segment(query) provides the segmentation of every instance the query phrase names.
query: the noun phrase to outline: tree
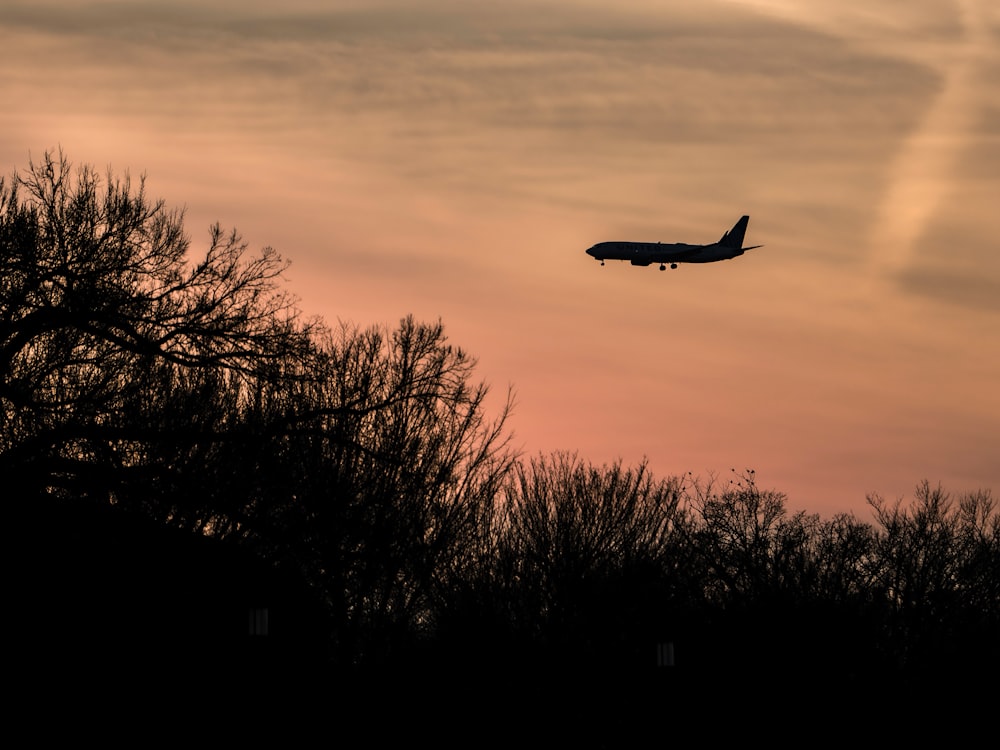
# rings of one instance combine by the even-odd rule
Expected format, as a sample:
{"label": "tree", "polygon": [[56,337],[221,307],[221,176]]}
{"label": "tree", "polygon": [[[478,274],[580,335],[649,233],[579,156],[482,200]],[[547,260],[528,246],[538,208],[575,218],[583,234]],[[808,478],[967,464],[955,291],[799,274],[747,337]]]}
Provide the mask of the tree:
{"label": "tree", "polygon": [[143,179],[135,190],[128,177],[101,179],[89,166],[74,170],[60,151],[0,185],[0,470],[19,479],[22,499],[57,498],[136,510],[165,524],[239,541],[304,579],[329,615],[335,651],[343,661],[379,661],[400,643],[426,636],[456,581],[484,552],[479,530],[514,458],[504,424],[511,407],[510,395],[495,420],[486,416],[487,385],[471,381],[476,362],[463,350],[447,343],[442,323],[424,325],[406,317],[396,329],[342,327],[334,332],[319,320],[302,321],[291,299],[279,286],[286,263],[271,248],[251,256],[238,234],[212,227],[205,255],[193,260],[180,213],[147,199]]}
{"label": "tree", "polygon": [[775,572],[774,562],[779,551],[777,541],[787,514],[784,494],[757,488],[755,472],[748,470],[741,475],[735,475],[721,492],[716,490],[714,481],[703,487],[696,484],[693,491],[692,504],[702,523],[699,547],[707,562],[714,586],[707,594],[718,602],[734,602],[754,596],[770,586]]}
{"label": "tree", "polygon": [[551,656],[593,666],[597,660],[635,665],[649,663],[658,637],[668,622],[683,575],[677,575],[688,557],[683,546],[688,535],[688,518],[681,507],[682,489],[677,479],[654,480],[643,463],[633,470],[617,463],[603,467],[592,467],[571,454],[558,453],[548,458],[541,456],[517,465],[504,489],[505,523],[496,558],[504,574],[495,583],[503,588],[508,600],[517,603],[515,631],[536,647],[543,645]]}
{"label": "tree", "polygon": [[430,637],[455,588],[484,555],[483,524],[516,456],[504,426],[511,407],[510,393],[494,420],[486,416],[487,385],[471,381],[475,362],[464,350],[448,345],[442,324],[420,324],[407,316],[394,331],[378,325],[363,329],[345,325],[330,335],[321,348],[326,356],[308,397],[303,395],[297,426],[287,435],[294,492],[272,523],[255,525],[274,529],[280,554],[292,557],[322,598],[331,618],[336,658],[349,663],[382,663],[405,658],[399,647],[417,648]]}
{"label": "tree", "polygon": [[955,503],[943,489],[926,481],[917,486],[914,503],[904,507],[900,501],[890,505],[877,495],[868,497],[879,526],[875,544],[879,564],[873,586],[887,608],[885,650],[899,668],[931,672],[970,668],[975,664],[996,666],[1000,661],[1000,653],[995,636],[1000,623],[1000,591],[997,574],[1000,569],[1000,515],[989,492],[970,493]]}
{"label": "tree", "polygon": [[205,255],[196,263],[190,262],[190,243],[183,230],[182,214],[147,198],[143,178],[134,189],[129,177],[101,179],[90,166],[74,170],[61,151],[0,182],[0,440],[0,471],[18,476],[28,494],[62,492],[114,499],[116,483],[143,466],[149,438],[191,443],[193,432],[204,443],[220,425],[203,423],[197,410],[170,424],[146,419],[150,412],[175,400],[186,404],[210,382],[240,402],[249,382],[272,379],[290,363],[312,357],[312,324],[300,324],[291,299],[276,286],[285,264],[271,248],[251,257],[239,235],[212,226]]}
{"label": "tree", "polygon": [[801,512],[788,515],[784,494],[759,488],[754,470],[736,473],[720,490],[713,479],[706,486],[694,485],[691,502],[698,520],[694,545],[703,573],[702,627],[696,628],[700,661],[758,676],[804,670],[814,673],[837,634],[827,633],[830,616],[819,592],[823,577],[828,575],[817,556],[817,541],[826,532],[818,517]]}

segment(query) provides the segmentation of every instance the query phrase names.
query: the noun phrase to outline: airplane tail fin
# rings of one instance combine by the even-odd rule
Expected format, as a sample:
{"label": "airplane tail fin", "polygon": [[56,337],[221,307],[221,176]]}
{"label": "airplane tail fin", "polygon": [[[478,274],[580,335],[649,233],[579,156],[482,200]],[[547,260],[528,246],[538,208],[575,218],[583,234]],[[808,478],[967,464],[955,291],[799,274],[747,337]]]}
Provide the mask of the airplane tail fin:
{"label": "airplane tail fin", "polygon": [[748,225],[749,217],[745,215],[741,217],[733,227],[722,236],[718,243],[720,246],[741,249],[742,247],[746,231]]}

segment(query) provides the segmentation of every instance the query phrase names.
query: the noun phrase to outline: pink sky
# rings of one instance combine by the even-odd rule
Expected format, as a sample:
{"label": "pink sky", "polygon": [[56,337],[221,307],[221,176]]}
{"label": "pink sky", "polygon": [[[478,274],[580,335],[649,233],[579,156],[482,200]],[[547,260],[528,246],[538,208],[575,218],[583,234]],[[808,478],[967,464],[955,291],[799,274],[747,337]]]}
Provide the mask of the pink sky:
{"label": "pink sky", "polygon": [[[823,12],[790,0],[601,3],[585,0],[526,0],[489,7],[453,0],[357,2],[91,2],[13,0],[0,18],[5,61],[0,83],[0,166],[8,173],[60,145],[75,163],[146,175],[149,193],[185,209],[194,249],[202,248],[211,222],[238,228],[253,248],[271,245],[292,261],[287,283],[306,313],[367,324],[442,318],[452,342],[477,355],[479,375],[501,396],[511,385],[518,405],[509,425],[527,455],[567,449],[594,463],[647,461],[656,475],[728,476],[730,468],[754,468],[761,486],[786,493],[790,510],[868,516],[867,494],[907,498],[924,478],[953,493],[1000,488],[1000,224],[1000,7],[988,0],[842,0]],[[601,240],[713,242],[744,213],[751,215],[747,243],[766,246],[733,261],[662,272],[610,262],[603,268],[583,251]]]}

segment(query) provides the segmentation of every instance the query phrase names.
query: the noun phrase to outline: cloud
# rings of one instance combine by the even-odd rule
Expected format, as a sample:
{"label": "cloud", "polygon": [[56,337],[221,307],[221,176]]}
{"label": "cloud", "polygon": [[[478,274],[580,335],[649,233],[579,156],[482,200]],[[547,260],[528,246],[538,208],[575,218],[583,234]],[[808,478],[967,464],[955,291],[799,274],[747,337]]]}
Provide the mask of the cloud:
{"label": "cloud", "polygon": [[[911,292],[931,293],[922,272],[911,268],[931,225],[968,178],[962,166],[970,149],[980,157],[986,156],[983,134],[991,132],[982,114],[1000,101],[992,84],[1000,57],[996,31],[1000,16],[991,0],[925,0],[904,5],[853,0],[820,6],[786,0],[732,0],[737,4],[832,36],[857,49],[922,68],[933,82],[934,91],[915,92],[914,102],[922,104],[892,147],[868,242],[867,275],[871,294],[883,292],[883,285],[898,280]],[[955,275],[937,291],[961,286],[961,275]],[[970,300],[981,298],[971,290],[982,286],[970,280]],[[988,213],[971,218],[980,223],[989,220]],[[888,111],[906,111],[889,105]]]}
{"label": "cloud", "polygon": [[1000,313],[1000,275],[995,272],[989,275],[974,271],[950,269],[946,267],[928,267],[914,264],[899,273],[898,284],[910,293],[942,302],[996,313]]}
{"label": "cloud", "polygon": [[[154,130],[168,135],[160,147],[191,154],[202,145],[222,159],[235,152],[299,159],[304,152],[391,176],[416,188],[463,196],[514,197],[529,205],[551,204],[587,211],[610,209],[626,221],[657,215],[667,198],[682,216],[674,195],[693,203],[746,203],[746,194],[756,190],[775,218],[787,212],[831,234],[830,248],[844,245],[836,235],[846,215],[871,210],[883,160],[931,93],[932,78],[925,69],[874,52],[854,52],[821,25],[806,28],[728,4],[700,7],[633,1],[612,9],[598,2],[527,2],[488,6],[441,0],[414,5],[400,0],[379,2],[202,4],[183,0],[179,3],[14,3],[9,21],[28,33],[9,37],[11,54],[38,61],[18,85],[0,84],[6,100],[23,102],[32,115],[12,138],[35,138],[72,119],[112,140]],[[21,140],[17,148],[50,146]]]}
{"label": "cloud", "polygon": [[962,31],[949,53],[927,64],[940,69],[940,90],[914,129],[903,142],[890,168],[890,175],[873,237],[870,273],[879,280],[906,273],[913,260],[919,242],[955,185],[962,177],[957,170],[962,153],[975,142],[983,93],[990,88],[981,75],[991,33],[978,0],[965,0],[959,6]]}

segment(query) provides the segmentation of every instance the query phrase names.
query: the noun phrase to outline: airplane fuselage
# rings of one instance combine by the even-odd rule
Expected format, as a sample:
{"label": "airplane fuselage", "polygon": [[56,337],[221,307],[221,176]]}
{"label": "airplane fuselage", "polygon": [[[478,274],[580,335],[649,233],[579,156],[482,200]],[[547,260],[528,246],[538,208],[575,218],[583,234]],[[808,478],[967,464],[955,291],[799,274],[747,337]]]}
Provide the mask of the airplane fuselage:
{"label": "airplane fuselage", "polygon": [[701,245],[682,243],[663,243],[610,241],[598,243],[586,250],[587,254],[600,261],[603,265],[605,260],[615,260],[626,261],[636,266],[647,266],[656,263],[663,271],[668,263],[672,268],[676,268],[678,263],[707,263],[730,259],[743,255],[745,251],[761,246],[742,247],[750,216],[743,216],[736,223],[733,228],[724,234],[718,242]]}
{"label": "airplane fuselage", "polygon": [[662,264],[683,262],[690,263],[706,263],[735,258],[745,253],[743,248],[724,247],[717,244],[703,245],[694,245],[683,243],[660,243],[611,241],[598,243],[585,252],[598,260],[616,260],[627,261],[636,266],[647,266],[654,263]]}

